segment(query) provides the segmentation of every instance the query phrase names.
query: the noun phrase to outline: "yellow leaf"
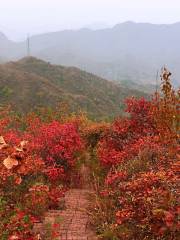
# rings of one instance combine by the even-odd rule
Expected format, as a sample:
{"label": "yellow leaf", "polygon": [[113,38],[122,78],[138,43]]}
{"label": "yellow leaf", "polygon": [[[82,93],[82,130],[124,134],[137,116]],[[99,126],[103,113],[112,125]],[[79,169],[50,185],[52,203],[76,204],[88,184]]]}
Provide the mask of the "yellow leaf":
{"label": "yellow leaf", "polygon": [[15,150],[18,152],[23,152],[23,149],[21,148],[15,147]]}
{"label": "yellow leaf", "polygon": [[28,141],[21,141],[19,147],[15,147],[15,150],[18,152],[23,152],[25,149],[25,145],[27,145]]}
{"label": "yellow leaf", "polygon": [[0,138],[0,145],[2,145],[6,144],[6,143],[3,137],[1,135]]}
{"label": "yellow leaf", "polygon": [[21,148],[22,148],[26,147],[24,146],[27,145],[28,141],[21,141],[20,144]]}
{"label": "yellow leaf", "polygon": [[3,161],[4,166],[9,170],[13,168],[13,167],[18,165],[18,161],[14,159],[9,156]]}
{"label": "yellow leaf", "polygon": [[7,145],[3,137],[1,135],[0,137],[0,150],[6,147]]}

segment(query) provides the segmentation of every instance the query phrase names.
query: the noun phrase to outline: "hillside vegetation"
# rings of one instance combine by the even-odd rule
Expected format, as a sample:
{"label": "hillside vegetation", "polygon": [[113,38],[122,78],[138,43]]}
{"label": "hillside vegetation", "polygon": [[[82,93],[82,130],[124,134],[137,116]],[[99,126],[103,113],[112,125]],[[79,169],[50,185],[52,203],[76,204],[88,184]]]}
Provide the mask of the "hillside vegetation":
{"label": "hillside vegetation", "polygon": [[[180,101],[180,91],[173,88],[170,77],[171,73],[165,67],[162,72],[161,83],[161,92],[156,92],[151,99],[139,98],[130,98],[126,100],[126,110],[128,116],[120,117],[111,122],[99,121],[92,121],[82,114],[73,115],[63,115],[57,110],[52,113],[49,118],[42,114],[31,113],[21,116],[12,115],[7,108],[0,108],[0,240],[42,240],[72,239],[111,240],[179,240],[179,174],[180,164],[179,143],[180,121],[179,107]],[[94,232],[89,232],[89,225]]]}
{"label": "hillside vegetation", "polygon": [[67,103],[71,112],[76,112],[80,110],[87,112],[89,116],[98,118],[118,116],[122,112],[124,99],[129,96],[141,96],[145,95],[144,93],[136,90],[131,90],[103,79],[74,67],[66,67],[54,65],[32,57],[28,57],[16,62],[8,62],[10,63],[0,65],[0,98],[1,104],[11,104],[20,112],[27,112],[37,108],[38,107],[55,107],[61,103]]}

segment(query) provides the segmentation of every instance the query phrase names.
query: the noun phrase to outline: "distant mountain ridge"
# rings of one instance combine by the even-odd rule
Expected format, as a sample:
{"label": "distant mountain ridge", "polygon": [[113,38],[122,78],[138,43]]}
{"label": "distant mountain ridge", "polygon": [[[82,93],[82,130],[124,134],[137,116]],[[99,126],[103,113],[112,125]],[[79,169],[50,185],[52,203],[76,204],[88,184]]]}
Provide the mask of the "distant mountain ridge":
{"label": "distant mountain ridge", "polygon": [[[180,22],[173,24],[162,24],[158,25],[145,23],[124,22],[113,27],[95,31],[87,29],[73,30],[67,30],[37,35],[30,38],[31,55],[49,61],[54,64],[60,64],[68,66],[75,66],[110,80],[134,82],[140,84],[155,84],[156,75],[158,70],[164,65],[167,65],[174,75],[174,81],[179,85],[180,73],[180,43]],[[0,58],[8,60],[17,59],[26,55],[26,42],[17,43],[7,40],[7,45],[3,44],[0,37]]]}
{"label": "distant mountain ridge", "polygon": [[99,119],[102,118],[110,118],[118,115],[122,113],[124,98],[132,96],[148,96],[140,91],[129,89],[86,72],[74,67],[65,67],[57,65],[53,65],[49,63],[33,57],[28,57],[15,62],[11,62],[4,64],[0,64],[0,104],[12,104],[15,109],[20,112],[27,112],[35,109],[38,107],[55,107],[60,103],[68,103],[71,112],[77,112],[80,110],[87,112],[89,116]]}

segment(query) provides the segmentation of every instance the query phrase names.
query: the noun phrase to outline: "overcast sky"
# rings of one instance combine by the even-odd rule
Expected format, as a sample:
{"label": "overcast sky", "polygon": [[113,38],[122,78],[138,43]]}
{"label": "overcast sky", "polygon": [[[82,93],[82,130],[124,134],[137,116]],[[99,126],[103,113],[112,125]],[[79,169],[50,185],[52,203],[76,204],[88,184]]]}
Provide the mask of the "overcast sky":
{"label": "overcast sky", "polygon": [[21,39],[25,37],[27,33],[33,34],[51,31],[55,31],[72,28],[74,29],[86,26],[93,23],[100,23],[96,25],[105,25],[110,26],[122,22],[132,20],[130,21],[157,23],[172,23],[180,21],[180,0],[0,0],[0,30],[6,34],[12,39]]}

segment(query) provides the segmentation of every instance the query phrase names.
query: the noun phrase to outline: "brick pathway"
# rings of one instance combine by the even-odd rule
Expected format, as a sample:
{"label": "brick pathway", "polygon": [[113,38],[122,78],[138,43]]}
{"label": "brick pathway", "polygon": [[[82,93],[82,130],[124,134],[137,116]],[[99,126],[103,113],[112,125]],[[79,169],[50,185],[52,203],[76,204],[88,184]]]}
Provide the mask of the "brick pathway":
{"label": "brick pathway", "polygon": [[[48,211],[45,216],[45,219],[43,223],[35,226],[35,232],[42,232],[40,233],[46,232],[47,226],[53,224],[57,222],[57,220],[60,220],[60,226],[58,230],[58,235],[57,240],[97,240],[97,238],[93,232],[90,228],[89,223],[89,218],[87,213],[87,209],[90,203],[89,199],[89,195],[93,193],[89,190],[83,189],[71,189],[66,193],[65,198],[65,210]],[[43,238],[42,236],[42,240],[47,239],[52,240],[49,238]]]}

